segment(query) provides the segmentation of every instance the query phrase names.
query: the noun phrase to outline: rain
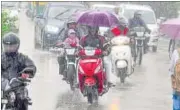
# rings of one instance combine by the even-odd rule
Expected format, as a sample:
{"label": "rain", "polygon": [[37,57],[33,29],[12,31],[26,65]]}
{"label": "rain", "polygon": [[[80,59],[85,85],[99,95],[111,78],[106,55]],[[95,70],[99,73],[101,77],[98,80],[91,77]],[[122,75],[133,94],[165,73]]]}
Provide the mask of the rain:
{"label": "rain", "polygon": [[[20,44],[19,52],[23,53],[33,60],[37,68],[37,71],[35,76],[27,87],[29,92],[29,96],[32,100],[32,106],[29,106],[29,110],[172,110],[172,94],[171,79],[169,72],[170,57],[175,47],[172,46],[176,40],[175,36],[180,37],[180,33],[178,29],[176,34],[168,33],[165,27],[167,25],[166,21],[174,19],[180,19],[180,2],[173,2],[169,1],[165,2],[154,2],[150,1],[144,2],[117,2],[119,1],[111,2],[97,2],[92,2],[17,2],[2,2],[2,7],[1,12],[6,11],[17,18],[14,23],[14,28],[9,30],[15,32],[19,36]],[[114,10],[118,6],[119,11],[117,16],[123,16],[123,22],[128,22],[128,20],[134,16],[134,11],[141,10],[143,19],[149,29],[151,30],[152,36],[156,34],[155,38],[151,36],[148,45],[154,45],[149,47],[148,52],[142,55],[142,60],[141,65],[135,63],[134,71],[131,75],[125,78],[125,82],[121,83],[119,78],[112,72],[110,75],[110,79],[115,86],[110,88],[108,92],[99,97],[98,103],[89,104],[86,96],[85,98],[78,87],[73,92],[66,81],[62,80],[63,76],[59,74],[59,65],[57,59],[60,53],[55,53],[48,50],[55,41],[59,41],[55,37],[63,37],[65,32],[62,30],[67,28],[67,19],[82,16],[81,12],[85,12],[90,10],[97,11],[106,11],[110,14],[115,14]],[[99,28],[100,30],[99,34],[105,35],[108,30],[112,26],[106,25]],[[87,29],[83,24],[79,31],[80,36],[84,36],[88,33]],[[42,41],[43,34],[48,40],[46,46]],[[2,30],[2,37],[7,32]],[[82,21],[82,22],[93,21],[93,16],[91,20]],[[153,39],[157,39],[157,42],[153,43]],[[104,24],[103,19],[102,21],[99,25]],[[47,32],[45,31],[49,29],[52,31]],[[169,41],[173,41],[172,45]],[[159,27],[164,26],[164,29]],[[131,9],[127,7],[132,6]],[[96,22],[92,25],[98,24]],[[75,15],[79,12],[78,16]],[[138,10],[137,7],[141,7]],[[58,31],[56,36],[56,31]]]}

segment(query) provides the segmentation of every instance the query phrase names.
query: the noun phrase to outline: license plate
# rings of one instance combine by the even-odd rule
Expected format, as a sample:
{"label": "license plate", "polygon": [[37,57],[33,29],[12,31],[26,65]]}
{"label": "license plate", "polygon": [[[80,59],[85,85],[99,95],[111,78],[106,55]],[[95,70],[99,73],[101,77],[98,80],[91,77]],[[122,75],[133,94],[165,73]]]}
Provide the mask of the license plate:
{"label": "license plate", "polygon": [[139,37],[143,37],[144,33],[145,32],[136,32],[137,36]]}
{"label": "license plate", "polygon": [[85,50],[85,54],[89,56],[91,56],[95,54],[95,50]]}
{"label": "license plate", "polygon": [[8,101],[7,99],[1,99],[1,103],[5,104],[9,102]]}
{"label": "license plate", "polygon": [[68,55],[74,55],[75,51],[75,49],[66,49],[67,56]]}

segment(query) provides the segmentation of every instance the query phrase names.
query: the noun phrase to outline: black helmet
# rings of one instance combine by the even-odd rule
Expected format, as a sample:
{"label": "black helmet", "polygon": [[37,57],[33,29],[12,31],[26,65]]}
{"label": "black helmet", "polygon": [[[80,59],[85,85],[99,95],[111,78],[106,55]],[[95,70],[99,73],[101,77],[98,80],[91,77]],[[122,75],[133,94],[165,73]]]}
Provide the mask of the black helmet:
{"label": "black helmet", "polygon": [[91,33],[98,34],[99,28],[98,26],[87,26],[89,34],[90,33],[91,35]]}
{"label": "black helmet", "polygon": [[4,48],[4,52],[10,54],[18,53],[17,52],[19,48],[20,42],[20,41],[18,37],[15,33],[9,32],[11,33],[8,33],[3,36],[2,43]]}

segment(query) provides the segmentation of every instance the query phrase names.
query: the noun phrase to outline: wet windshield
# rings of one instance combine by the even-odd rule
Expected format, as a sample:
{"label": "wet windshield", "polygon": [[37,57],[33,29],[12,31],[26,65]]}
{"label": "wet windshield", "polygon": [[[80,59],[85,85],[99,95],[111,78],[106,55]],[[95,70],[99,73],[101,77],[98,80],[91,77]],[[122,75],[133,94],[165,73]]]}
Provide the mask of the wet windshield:
{"label": "wet windshield", "polygon": [[74,6],[68,7],[69,6],[63,7],[59,7],[55,6],[57,7],[50,7],[48,15],[49,18],[67,18],[72,15],[72,14],[78,10],[82,10],[85,8],[81,7],[72,7]]}
{"label": "wet windshield", "polygon": [[[156,22],[154,13],[151,11],[141,10],[142,15],[142,19],[144,20],[146,24],[155,24],[155,22]],[[134,12],[137,10],[129,9],[125,9],[124,12],[124,16],[128,19],[132,18],[134,16]]]}

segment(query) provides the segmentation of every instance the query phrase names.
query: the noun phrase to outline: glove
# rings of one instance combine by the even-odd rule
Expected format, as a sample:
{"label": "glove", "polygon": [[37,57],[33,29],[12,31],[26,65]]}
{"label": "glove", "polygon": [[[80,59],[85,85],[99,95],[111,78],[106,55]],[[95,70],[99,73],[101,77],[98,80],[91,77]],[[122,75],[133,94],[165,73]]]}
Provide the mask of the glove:
{"label": "glove", "polygon": [[28,77],[31,75],[27,74],[23,73],[22,75],[21,73],[21,77],[24,79],[30,78]]}

